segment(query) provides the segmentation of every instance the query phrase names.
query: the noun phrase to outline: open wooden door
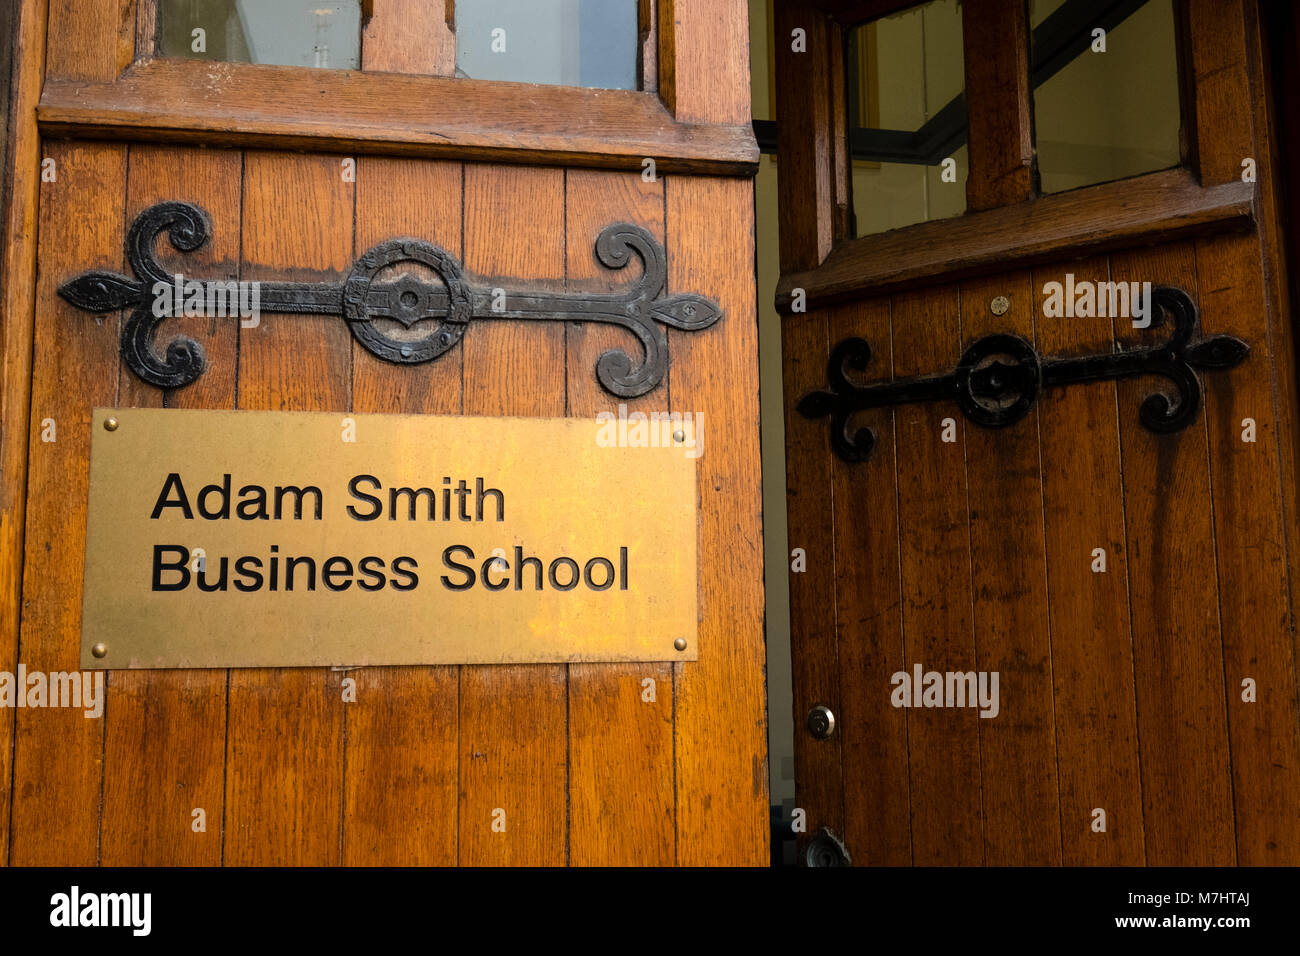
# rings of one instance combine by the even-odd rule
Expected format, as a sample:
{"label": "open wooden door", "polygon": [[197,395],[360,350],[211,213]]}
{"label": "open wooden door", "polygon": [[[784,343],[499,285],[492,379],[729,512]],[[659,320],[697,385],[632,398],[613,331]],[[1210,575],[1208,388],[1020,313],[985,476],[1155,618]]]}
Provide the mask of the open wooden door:
{"label": "open wooden door", "polygon": [[[813,0],[779,5],[777,31],[784,343],[791,548],[803,549],[790,574],[799,805],[807,812],[806,861],[816,864],[1292,864],[1300,863],[1300,758],[1293,584],[1297,568],[1296,403],[1292,327],[1279,239],[1274,128],[1257,3],[1180,0],[1170,5],[1167,41],[1179,110],[1139,118],[1145,128],[1173,121],[1173,160],[1122,179],[1104,173],[1080,188],[1049,187],[1050,118],[1044,111],[1051,76],[1076,57],[1109,57],[1110,75],[1157,49],[1152,35],[1121,53],[1125,25],[1144,5],[967,0],[952,10],[962,102],[914,135],[870,129],[853,98],[871,88],[845,66],[908,15],[906,2]],[[861,159],[882,164],[909,149],[930,165],[931,200],[965,170],[965,190],[930,220],[864,236],[860,220],[872,210],[849,191]],[[1133,83],[1111,102],[1100,89],[1074,96],[1073,119],[1145,94]],[[1119,301],[1148,282],[1155,305],[1150,319]]]}
{"label": "open wooden door", "polygon": [[[768,858],[752,185],[757,152],[750,129],[745,5],[737,0],[632,2],[634,89],[592,89],[457,77],[457,20],[491,4],[398,0],[319,5],[357,13],[356,64],[321,61],[338,47],[306,43],[315,66],[250,64],[222,25],[174,19],[223,6],[130,0],[18,4],[4,291],[4,516],[0,669],[57,672],[78,668],[91,411],[96,406],[593,417],[626,401],[601,388],[595,369],[606,348],[637,349],[626,331],[576,322],[471,322],[458,346],[427,365],[392,364],[360,346],[338,315],[266,315],[254,326],[231,319],[176,319],[167,335],[191,336],[206,353],[207,371],[182,389],[143,382],[119,347],[124,312],[85,313],[58,294],[60,285],[91,268],[125,273],[124,242],[139,214],[161,202],[191,203],[207,211],[212,235],[200,249],[180,250],[162,231],[155,249],[164,270],[244,281],[342,282],[363,252],[391,237],[414,236],[438,245],[489,288],[603,292],[625,283],[592,255],[597,236],[611,222],[644,227],[666,251],[667,289],[698,291],[720,305],[725,317],[702,331],[666,330],[671,365],[659,387],[627,402],[632,410],[703,411],[710,434],[699,472],[699,506],[699,660],[688,663],[110,671],[102,720],[64,709],[0,711],[0,858],[16,864],[762,864]],[[166,51],[207,29],[208,51],[171,57]],[[562,482],[565,462],[536,462]],[[344,678],[356,679],[355,703],[340,691]],[[510,45],[542,41],[512,31]]]}

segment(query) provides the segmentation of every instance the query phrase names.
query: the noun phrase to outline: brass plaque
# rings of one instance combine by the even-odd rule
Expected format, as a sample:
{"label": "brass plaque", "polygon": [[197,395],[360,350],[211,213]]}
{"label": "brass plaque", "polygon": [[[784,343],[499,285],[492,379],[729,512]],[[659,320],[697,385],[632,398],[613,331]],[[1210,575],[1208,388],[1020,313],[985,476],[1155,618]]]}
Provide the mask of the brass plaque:
{"label": "brass plaque", "polygon": [[535,662],[696,660],[697,654],[697,488],[692,422],[654,423],[652,429],[674,437],[651,442],[593,419],[538,419],[150,409],[96,409],[93,416],[82,633],[83,668],[263,667]]}

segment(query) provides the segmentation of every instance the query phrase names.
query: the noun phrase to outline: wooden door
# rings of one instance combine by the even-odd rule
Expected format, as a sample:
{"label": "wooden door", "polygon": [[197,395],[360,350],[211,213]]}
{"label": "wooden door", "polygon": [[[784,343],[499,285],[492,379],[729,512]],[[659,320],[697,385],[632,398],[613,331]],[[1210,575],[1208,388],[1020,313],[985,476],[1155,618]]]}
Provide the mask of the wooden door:
{"label": "wooden door", "polygon": [[[791,548],[804,549],[807,566],[791,573],[798,802],[809,818],[804,846],[811,861],[863,864],[1267,865],[1300,863],[1300,767],[1293,581],[1296,570],[1296,403],[1291,316],[1278,230],[1278,173],[1259,10],[1254,2],[1175,2],[1182,88],[1183,157],[1178,168],[1047,196],[1038,190],[1025,3],[1014,0],[968,0],[962,5],[969,158],[965,215],[850,239],[841,45],[844,30],[907,4],[815,2],[782,5],[778,36],[783,328]],[[1169,366],[1120,377],[1118,363],[1172,340],[1176,315],[1143,330],[1124,317],[1061,317],[1046,300],[1068,272],[1079,282],[1145,281],[1182,290],[1200,318],[1199,335],[1224,351],[1195,370],[1204,395],[1174,387]],[[1018,335],[1038,358],[1020,360],[1015,343],[994,339],[1004,379],[1041,361],[1042,389],[1022,377],[1002,392],[1007,401],[1028,395],[1021,419],[991,428],[970,397],[979,380],[952,375],[965,351],[993,333]],[[920,666],[923,674],[999,674],[1000,710],[986,717],[955,695],[894,697]],[[948,373],[947,385],[869,407],[840,400],[860,387]],[[1048,360],[1091,355],[1114,373],[1064,384]],[[806,30],[807,55],[782,46],[795,29]],[[1169,431],[1156,419],[1177,411],[1186,425]],[[833,731],[814,715],[819,705],[834,713]],[[1241,358],[1225,335],[1248,345]]]}
{"label": "wooden door", "polygon": [[[35,672],[77,669],[91,408],[113,406],[593,417],[621,402],[599,386],[594,369],[603,350],[633,344],[616,328],[537,322],[471,324],[460,346],[429,365],[390,365],[361,348],[337,317],[266,315],[255,329],[230,320],[176,319],[174,331],[201,343],[209,368],[194,385],[168,390],[142,383],[119,357],[120,313],[90,316],[58,297],[58,285],[86,269],[124,270],[124,234],[141,210],[166,199],[198,204],[211,215],[211,242],[183,256],[163,238],[157,249],[165,267],[239,280],[341,281],[361,252],[392,236],[414,236],[438,244],[491,286],[602,290],[622,282],[594,260],[594,238],[610,222],[629,221],[651,232],[667,249],[668,289],[700,291],[720,304],[725,318],[699,335],[669,330],[670,371],[660,388],[630,403],[635,410],[705,411],[711,435],[698,475],[699,551],[700,659],[692,663],[109,672],[104,718],[63,710],[4,710],[0,738],[0,857],[16,864],[762,864],[768,858],[752,188],[757,152],[750,129],[745,6],[738,0],[639,4],[644,43],[640,90],[593,90],[456,79],[452,5],[441,0],[379,0],[365,5],[359,71],[195,61],[156,56],[152,0],[86,0],[71,7],[31,0],[18,6],[5,268],[3,621],[0,660]],[[344,677],[357,680],[355,703],[340,694]]]}

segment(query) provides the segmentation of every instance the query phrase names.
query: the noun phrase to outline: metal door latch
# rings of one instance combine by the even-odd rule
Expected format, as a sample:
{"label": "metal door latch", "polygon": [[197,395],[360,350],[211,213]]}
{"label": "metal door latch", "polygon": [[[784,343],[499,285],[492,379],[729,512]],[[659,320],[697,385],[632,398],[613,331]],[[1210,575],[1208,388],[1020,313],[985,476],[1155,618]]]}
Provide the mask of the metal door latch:
{"label": "metal door latch", "polygon": [[1165,315],[1172,316],[1173,330],[1169,340],[1160,346],[1066,358],[1041,358],[1031,343],[1018,335],[999,333],[979,338],[965,351],[955,369],[947,373],[861,386],[849,380],[848,370],[865,371],[872,355],[868,342],[856,336],[842,340],[832,350],[827,369],[829,390],[809,392],[799,402],[796,409],[808,419],[830,416],[831,442],[837,456],[850,463],[868,460],[876,442],[871,428],[851,429],[851,416],[862,410],[924,401],[955,400],[967,419],[984,427],[1005,427],[1022,419],[1032,408],[1044,386],[1149,376],[1164,377],[1175,388],[1174,400],[1158,391],[1144,397],[1139,410],[1140,423],[1155,433],[1179,431],[1195,419],[1202,401],[1202,385],[1194,369],[1223,370],[1239,365],[1249,353],[1249,344],[1229,334],[1200,339],[1198,311],[1187,292],[1174,287],[1158,286],[1152,292],[1160,325]]}
{"label": "metal door latch", "polygon": [[[668,368],[667,336],[658,322],[687,332],[711,327],[723,314],[715,301],[694,293],[666,294],[666,252],[647,230],[629,223],[606,225],[595,241],[595,257],[606,269],[625,269],[635,253],[645,267],[640,277],[621,291],[611,293],[520,291],[477,286],[469,281],[455,257],[424,239],[398,238],[383,241],[362,255],[345,278],[335,283],[257,282],[259,310],[272,313],[341,315],[357,342],[377,357],[400,365],[433,361],[458,343],[472,319],[605,323],[625,328],[640,341],[645,359],[637,365],[623,348],[604,351],[595,364],[599,383],[614,396],[631,398],[648,393],[661,382]],[[160,388],[178,388],[194,382],[207,368],[202,346],[191,338],[176,337],[160,353],[153,342],[161,322],[179,313],[179,302],[160,311],[154,289],[175,281],[156,260],[156,240],[165,229],[175,249],[191,253],[206,244],[213,230],[207,212],[189,202],[165,201],[149,207],[137,216],[126,237],[126,257],[135,279],[107,271],[87,271],[59,286],[59,295],[77,307],[95,313],[134,307],[121,333],[121,356],[139,378]],[[233,280],[199,280],[204,301],[225,301]],[[385,279],[379,274],[402,263],[416,263],[426,274]],[[433,326],[414,328],[428,319]]]}

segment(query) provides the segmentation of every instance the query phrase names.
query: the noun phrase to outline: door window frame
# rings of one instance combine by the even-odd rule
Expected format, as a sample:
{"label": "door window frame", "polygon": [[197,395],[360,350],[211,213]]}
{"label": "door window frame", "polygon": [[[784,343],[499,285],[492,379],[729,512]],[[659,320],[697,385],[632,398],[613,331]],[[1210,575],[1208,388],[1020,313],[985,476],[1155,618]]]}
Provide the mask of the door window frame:
{"label": "door window frame", "polygon": [[[751,176],[757,169],[758,151],[751,128],[679,109],[679,85],[709,82],[695,74],[704,64],[683,60],[682,30],[701,30],[696,20],[675,11],[676,0],[639,0],[641,21],[645,26],[641,90],[604,90],[456,78],[450,1],[438,0],[371,0],[363,5],[362,70],[341,70],[156,57],[156,0],[80,0],[88,15],[64,19],[57,34],[52,30],[36,121],[44,136],[390,155],[637,170],[653,158],[656,171]],[[409,43],[412,29],[428,37],[430,73],[384,72],[383,44]]]}
{"label": "door window frame", "polygon": [[[1175,0],[1181,110],[1180,167],[1040,197],[1030,173],[1034,163],[1029,83],[1029,27],[1025,0],[963,0],[964,34],[996,37],[1008,56],[964,56],[971,145],[967,213],[863,237],[852,236],[844,35],[852,27],[919,5],[918,0],[793,0],[777,5],[776,71],[782,275],[777,287],[776,307],[783,314],[945,281],[1132,246],[1148,241],[1256,229],[1255,184],[1241,181],[1239,165],[1215,148],[1206,112],[1198,109],[1192,57],[1213,41],[1216,11],[1199,0]],[[795,29],[805,30],[807,53],[795,52],[790,39]],[[1009,171],[1016,187],[992,191],[993,180],[1006,180]]]}

